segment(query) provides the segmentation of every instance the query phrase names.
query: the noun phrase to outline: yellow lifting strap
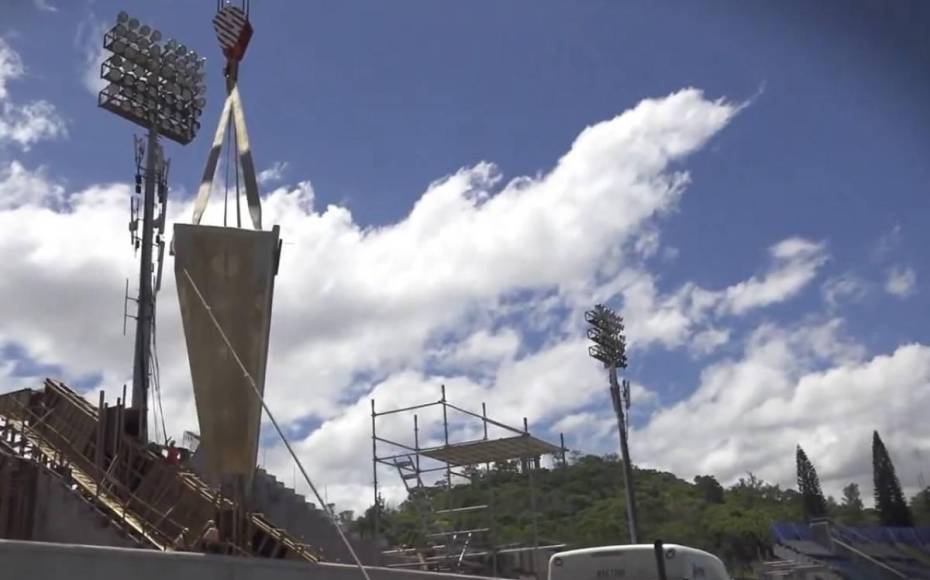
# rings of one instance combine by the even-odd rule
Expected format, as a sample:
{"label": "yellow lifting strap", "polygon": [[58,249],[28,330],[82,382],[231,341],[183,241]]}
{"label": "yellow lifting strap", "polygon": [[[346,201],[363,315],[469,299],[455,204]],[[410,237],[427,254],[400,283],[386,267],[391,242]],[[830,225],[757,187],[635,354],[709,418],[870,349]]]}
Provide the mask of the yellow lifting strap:
{"label": "yellow lifting strap", "polygon": [[256,230],[261,230],[261,206],[254,164],[252,157],[241,98],[237,85],[233,83],[226,98],[216,131],[212,147],[207,161],[194,205],[192,223],[196,225],[200,223],[208,203],[215,173],[229,123],[235,123],[237,153],[243,174],[247,202],[253,225]]}

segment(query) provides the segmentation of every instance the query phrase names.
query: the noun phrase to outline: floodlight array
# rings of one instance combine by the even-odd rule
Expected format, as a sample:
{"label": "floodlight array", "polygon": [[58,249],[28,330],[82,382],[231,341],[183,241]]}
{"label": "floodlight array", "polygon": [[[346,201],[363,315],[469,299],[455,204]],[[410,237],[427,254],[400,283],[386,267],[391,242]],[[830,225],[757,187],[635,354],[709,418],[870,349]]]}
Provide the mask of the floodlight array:
{"label": "floodlight array", "polygon": [[101,76],[108,84],[99,94],[98,105],[146,128],[153,127],[161,134],[182,144],[190,142],[200,128],[199,118],[205,105],[204,59],[175,40],[168,40],[162,44],[162,34],[121,11],[114,27],[104,34],[104,48],[113,54],[101,65]]}
{"label": "floodlight array", "polygon": [[587,337],[596,344],[589,347],[589,355],[602,362],[606,366],[626,368],[626,343],[623,334],[624,326],[621,317],[604,305],[598,304],[593,310],[586,312],[585,319],[590,325],[587,331]]}

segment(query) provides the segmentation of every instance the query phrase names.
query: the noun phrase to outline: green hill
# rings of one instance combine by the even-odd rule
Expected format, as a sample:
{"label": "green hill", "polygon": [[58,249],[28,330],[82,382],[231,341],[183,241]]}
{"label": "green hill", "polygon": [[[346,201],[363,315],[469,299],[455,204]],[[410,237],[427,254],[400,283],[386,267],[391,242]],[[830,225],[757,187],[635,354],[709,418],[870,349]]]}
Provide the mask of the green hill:
{"label": "green hill", "polygon": [[[531,494],[527,475],[520,473],[514,464],[495,464],[490,471],[475,471],[474,483],[455,485],[450,491],[438,486],[428,491],[436,509],[490,503],[496,544],[520,543],[532,545],[534,527],[531,507],[535,501],[538,515],[536,524],[540,544],[565,542],[571,547],[625,543],[629,540],[620,464],[615,456],[576,456],[568,466],[534,471],[535,494]],[[771,547],[769,528],[772,521],[800,521],[804,520],[802,498],[797,491],[769,484],[750,474],[725,490],[713,476],[698,476],[691,483],[666,472],[636,468],[635,473],[635,491],[639,514],[640,542],[651,542],[657,539],[705,549],[723,558],[733,573],[748,572],[754,563],[770,556]],[[382,507],[380,533],[393,545],[416,545],[423,540],[416,503],[409,498],[398,506]],[[829,497],[828,508],[831,517],[841,523],[864,525],[878,523],[874,511],[860,506],[839,505]],[[455,523],[450,518],[443,523],[447,529],[488,527],[488,513],[463,514]],[[353,524],[359,532],[370,536],[373,510],[369,510]],[[930,520],[929,510],[918,514],[920,521]]]}

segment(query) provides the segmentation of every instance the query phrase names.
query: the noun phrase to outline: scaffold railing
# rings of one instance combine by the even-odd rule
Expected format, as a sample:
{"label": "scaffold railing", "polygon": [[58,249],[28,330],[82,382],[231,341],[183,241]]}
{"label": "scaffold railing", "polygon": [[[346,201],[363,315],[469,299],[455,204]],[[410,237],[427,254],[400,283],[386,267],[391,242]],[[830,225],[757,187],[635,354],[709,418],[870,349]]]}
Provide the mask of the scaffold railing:
{"label": "scaffold railing", "polygon": [[[390,546],[381,552],[387,566],[466,572],[482,565],[475,560],[492,560],[491,566],[497,568],[496,555],[553,548],[551,544],[541,547],[538,532],[535,481],[531,473],[540,468],[541,457],[548,455],[564,466],[566,453],[564,437],[560,435],[560,445],[555,445],[531,435],[527,418],[523,419],[523,429],[489,418],[485,402],[480,414],[450,403],[443,384],[440,400],[382,411],[377,410],[375,400],[371,400],[372,440],[372,459],[374,498],[373,528],[376,541],[381,537],[381,497],[378,466],[385,466],[396,472],[407,493],[407,500],[416,512],[420,527],[417,546]],[[531,503],[533,538],[527,538],[526,545],[505,547],[496,544],[496,526],[493,507],[493,491],[488,488],[486,500],[472,505],[434,505],[438,489],[452,490],[455,482],[475,483],[483,468],[489,472],[492,465],[515,461],[526,477]],[[386,415],[413,414],[413,444],[388,438],[378,433],[378,420]],[[421,412],[434,407],[441,407],[442,440],[439,444],[422,444]],[[474,422],[480,421],[482,438],[459,441],[450,440],[450,410]],[[490,437],[489,428],[495,429],[502,436]],[[481,524],[475,525],[477,515],[483,515]]]}

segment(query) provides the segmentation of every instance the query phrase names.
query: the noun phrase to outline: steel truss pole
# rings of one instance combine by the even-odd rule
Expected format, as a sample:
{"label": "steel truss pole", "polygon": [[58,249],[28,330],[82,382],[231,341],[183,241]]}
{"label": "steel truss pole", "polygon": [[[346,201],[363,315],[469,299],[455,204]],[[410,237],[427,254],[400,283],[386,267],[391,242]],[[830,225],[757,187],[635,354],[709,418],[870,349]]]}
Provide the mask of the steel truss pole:
{"label": "steel truss pole", "polygon": [[137,310],[132,397],[132,408],[138,411],[138,436],[141,441],[147,441],[147,420],[150,371],[151,333],[154,308],[152,283],[153,261],[154,214],[157,165],[160,161],[157,133],[154,119],[148,130],[143,207],[143,215],[138,305]]}
{"label": "steel truss pole", "polygon": [[618,423],[621,450],[625,492],[627,508],[627,517],[631,544],[638,544],[638,524],[634,490],[634,481],[628,446],[627,429],[623,402],[619,385],[616,374],[617,372],[615,363],[608,366],[611,396]]}
{"label": "steel truss pole", "polygon": [[373,475],[373,490],[374,496],[373,515],[373,538],[379,560],[380,558],[379,532],[380,518],[380,509],[377,471],[378,467],[376,424],[377,414],[375,410],[375,400],[371,398],[372,436]]}

